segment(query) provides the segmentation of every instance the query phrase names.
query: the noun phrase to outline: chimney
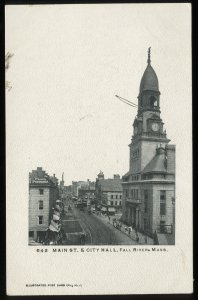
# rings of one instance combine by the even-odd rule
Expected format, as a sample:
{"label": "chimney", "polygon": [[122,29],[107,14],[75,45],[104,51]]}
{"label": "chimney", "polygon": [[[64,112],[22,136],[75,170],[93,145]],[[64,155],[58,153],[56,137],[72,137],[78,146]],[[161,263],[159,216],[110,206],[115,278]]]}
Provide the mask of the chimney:
{"label": "chimney", "polygon": [[104,179],[104,175],[102,171],[100,171],[100,173],[98,175],[98,180],[103,179]]}
{"label": "chimney", "polygon": [[166,145],[166,149],[167,165],[167,172],[170,173],[175,174],[175,145]]}
{"label": "chimney", "polygon": [[37,167],[37,177],[39,178],[43,178],[44,177],[44,173],[45,173],[42,169],[42,167]]}

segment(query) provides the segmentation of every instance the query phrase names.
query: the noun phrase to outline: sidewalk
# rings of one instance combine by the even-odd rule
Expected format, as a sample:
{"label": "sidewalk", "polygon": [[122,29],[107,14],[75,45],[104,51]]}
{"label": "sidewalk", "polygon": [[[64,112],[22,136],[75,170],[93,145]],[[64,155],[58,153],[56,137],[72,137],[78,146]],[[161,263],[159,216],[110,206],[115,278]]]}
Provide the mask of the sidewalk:
{"label": "sidewalk", "polygon": [[[129,227],[122,223],[121,229],[116,229],[118,230],[125,234],[125,235],[129,237],[138,244],[143,245],[153,245],[153,239],[147,236],[147,244],[145,241],[145,235],[137,231],[138,236],[139,238],[139,242],[136,241],[136,234],[134,228],[132,231],[129,236],[128,232],[128,229],[127,232],[125,232],[125,227]],[[101,219],[102,219],[108,224],[112,225],[114,228],[113,222],[113,218],[114,220],[115,216],[111,216],[110,219],[110,223],[108,217],[109,216],[99,215],[95,214],[95,216]]]}

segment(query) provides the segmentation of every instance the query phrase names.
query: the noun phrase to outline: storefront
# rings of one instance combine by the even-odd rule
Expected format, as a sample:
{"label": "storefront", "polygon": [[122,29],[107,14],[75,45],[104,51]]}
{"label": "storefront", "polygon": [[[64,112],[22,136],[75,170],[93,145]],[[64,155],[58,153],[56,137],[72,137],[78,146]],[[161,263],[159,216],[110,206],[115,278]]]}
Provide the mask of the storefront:
{"label": "storefront", "polygon": [[108,213],[107,212],[107,207],[102,206],[101,209],[102,214]]}
{"label": "storefront", "polygon": [[108,214],[113,215],[115,214],[116,210],[114,207],[108,207]]}

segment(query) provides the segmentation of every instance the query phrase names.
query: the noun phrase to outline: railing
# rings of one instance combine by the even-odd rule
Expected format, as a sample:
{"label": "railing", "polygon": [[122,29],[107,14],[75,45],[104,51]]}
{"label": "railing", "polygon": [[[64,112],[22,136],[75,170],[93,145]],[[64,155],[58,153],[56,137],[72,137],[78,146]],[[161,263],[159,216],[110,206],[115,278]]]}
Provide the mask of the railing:
{"label": "railing", "polygon": [[152,132],[143,132],[141,133],[134,136],[133,135],[133,139],[135,139],[141,136],[142,137],[155,137],[162,138],[166,138],[166,133]]}

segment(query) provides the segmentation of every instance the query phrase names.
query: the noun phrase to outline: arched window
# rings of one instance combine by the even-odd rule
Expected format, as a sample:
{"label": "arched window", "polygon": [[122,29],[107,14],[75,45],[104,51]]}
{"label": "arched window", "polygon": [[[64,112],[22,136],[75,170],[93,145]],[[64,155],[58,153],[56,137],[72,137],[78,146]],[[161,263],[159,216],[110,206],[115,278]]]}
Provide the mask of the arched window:
{"label": "arched window", "polygon": [[153,96],[151,96],[150,99],[150,106],[153,108],[157,107],[157,99]]}

